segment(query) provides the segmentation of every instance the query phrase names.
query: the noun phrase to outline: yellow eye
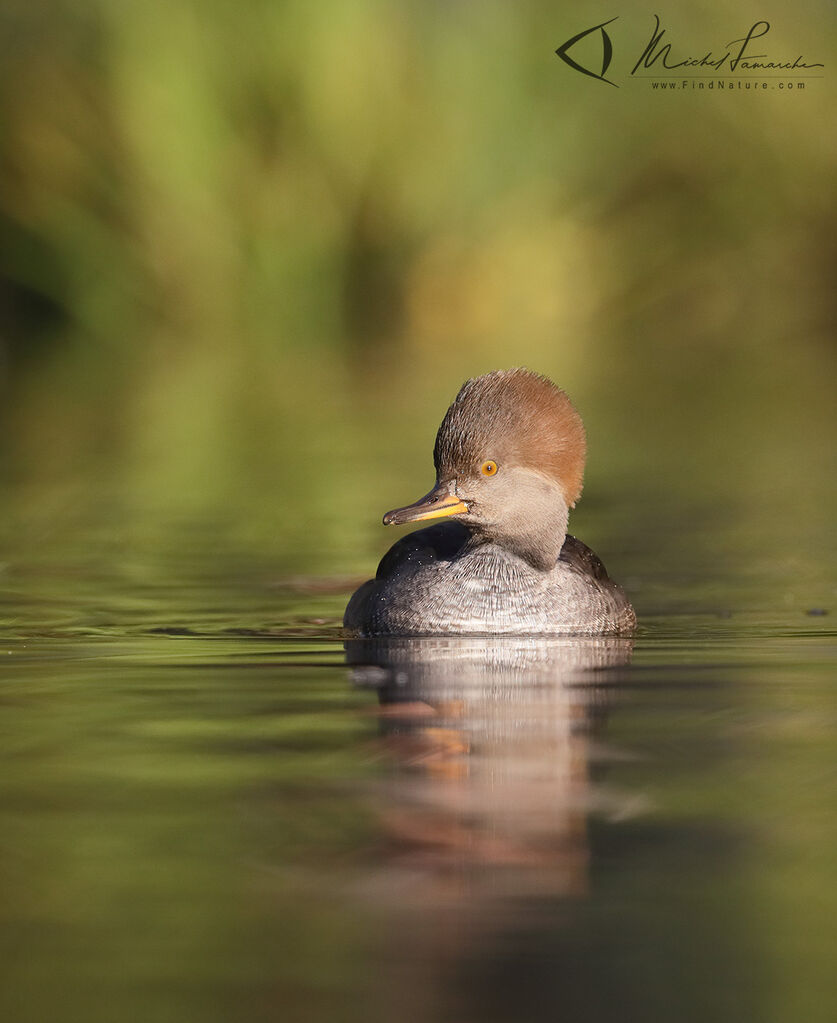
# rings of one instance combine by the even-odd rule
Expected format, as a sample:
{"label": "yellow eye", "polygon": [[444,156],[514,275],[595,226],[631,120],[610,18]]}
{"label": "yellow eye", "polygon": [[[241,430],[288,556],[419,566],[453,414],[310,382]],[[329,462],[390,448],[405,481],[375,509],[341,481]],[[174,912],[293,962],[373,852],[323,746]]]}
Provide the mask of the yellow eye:
{"label": "yellow eye", "polygon": [[486,476],[492,476],[496,474],[498,470],[497,464],[493,460],[488,460],[482,464],[481,469],[482,474]]}

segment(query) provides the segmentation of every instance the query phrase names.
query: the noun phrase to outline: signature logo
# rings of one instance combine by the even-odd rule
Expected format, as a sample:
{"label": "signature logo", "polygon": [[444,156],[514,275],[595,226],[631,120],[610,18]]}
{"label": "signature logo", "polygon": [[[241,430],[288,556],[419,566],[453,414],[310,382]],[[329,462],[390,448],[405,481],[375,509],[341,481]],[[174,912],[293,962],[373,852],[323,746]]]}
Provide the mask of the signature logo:
{"label": "signature logo", "polygon": [[[804,72],[825,67],[821,62],[807,62],[801,54],[792,59],[772,59],[765,53],[753,53],[757,40],[762,40],[771,29],[770,22],[759,20],[742,36],[728,43],[717,53],[707,49],[701,56],[673,52],[673,43],[663,40],[667,30],[661,27],[660,16],[654,15],[655,25],[649,40],[630,71],[630,76],[652,69],[658,74],[675,71],[679,77],[710,77],[712,72],[723,77],[738,77],[741,72],[749,72],[749,78],[763,78],[774,77],[774,72]],[[571,69],[615,87],[615,82],[605,76],[612,61],[614,48],[606,27],[616,21],[616,17],[578,33],[561,45],[555,52]],[[585,66],[569,55],[569,51],[583,40],[599,32],[601,39],[601,72]]]}
{"label": "signature logo", "polygon": [[[555,52],[568,66],[581,73],[617,87],[615,83],[604,77],[612,59],[613,49],[609,34],[604,30],[606,26],[617,20],[617,16],[605,22],[580,32],[561,45]],[[583,39],[596,32],[601,32],[602,59],[601,64],[601,72],[598,74],[583,66],[568,55],[568,51]]]}

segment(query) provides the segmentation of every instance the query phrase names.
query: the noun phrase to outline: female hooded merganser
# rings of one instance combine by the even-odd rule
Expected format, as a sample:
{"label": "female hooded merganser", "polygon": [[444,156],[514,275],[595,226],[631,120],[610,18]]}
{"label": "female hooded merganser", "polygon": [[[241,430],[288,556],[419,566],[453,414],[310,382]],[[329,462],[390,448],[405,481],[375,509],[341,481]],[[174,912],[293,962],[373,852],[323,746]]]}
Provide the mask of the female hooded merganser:
{"label": "female hooded merganser", "polygon": [[381,561],[376,575],[353,594],[344,615],[344,626],[359,635],[512,634],[607,634],[631,632],[637,621],[624,592],[608,576],[602,563],[590,549],[566,532],[569,512],[581,493],[586,444],[583,422],[565,393],[546,378],[524,369],[493,372],[466,382],[445,415],[436,438],[434,455],[437,477],[435,488],[413,505],[387,512],[382,521],[388,525],[452,516],[455,520],[416,531],[397,541]]}

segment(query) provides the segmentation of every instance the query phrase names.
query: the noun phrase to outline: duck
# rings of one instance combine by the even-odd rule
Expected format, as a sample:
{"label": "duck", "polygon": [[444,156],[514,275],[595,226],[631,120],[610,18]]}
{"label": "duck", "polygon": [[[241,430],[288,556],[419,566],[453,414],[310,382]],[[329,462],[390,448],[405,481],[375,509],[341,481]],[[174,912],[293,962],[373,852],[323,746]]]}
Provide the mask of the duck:
{"label": "duck", "polygon": [[435,486],[415,503],[385,512],[384,526],[445,519],[401,537],[382,558],[375,577],[361,585],[348,601],[343,624],[349,636],[552,635],[625,635],[634,631],[637,616],[623,590],[609,576],[602,562],[590,548],[567,532],[569,513],[581,496],[586,456],[586,435],[581,417],[565,392],[545,376],[525,368],[495,371],[465,381],[444,416],[434,443]]}

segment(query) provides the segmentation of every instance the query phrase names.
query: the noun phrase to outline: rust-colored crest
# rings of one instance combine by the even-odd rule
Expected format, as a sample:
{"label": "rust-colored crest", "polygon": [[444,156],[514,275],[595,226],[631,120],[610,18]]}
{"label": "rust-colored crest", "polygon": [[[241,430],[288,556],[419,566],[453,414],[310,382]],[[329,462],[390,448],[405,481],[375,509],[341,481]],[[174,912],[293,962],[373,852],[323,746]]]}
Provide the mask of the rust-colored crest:
{"label": "rust-colored crest", "polygon": [[445,415],[437,435],[434,453],[435,464],[440,477],[472,472],[486,459],[495,459],[499,465],[518,465],[537,470],[554,479],[562,488],[568,505],[573,506],[581,494],[586,452],[586,436],[581,418],[565,393],[547,378],[526,369],[493,372],[466,382]]}

